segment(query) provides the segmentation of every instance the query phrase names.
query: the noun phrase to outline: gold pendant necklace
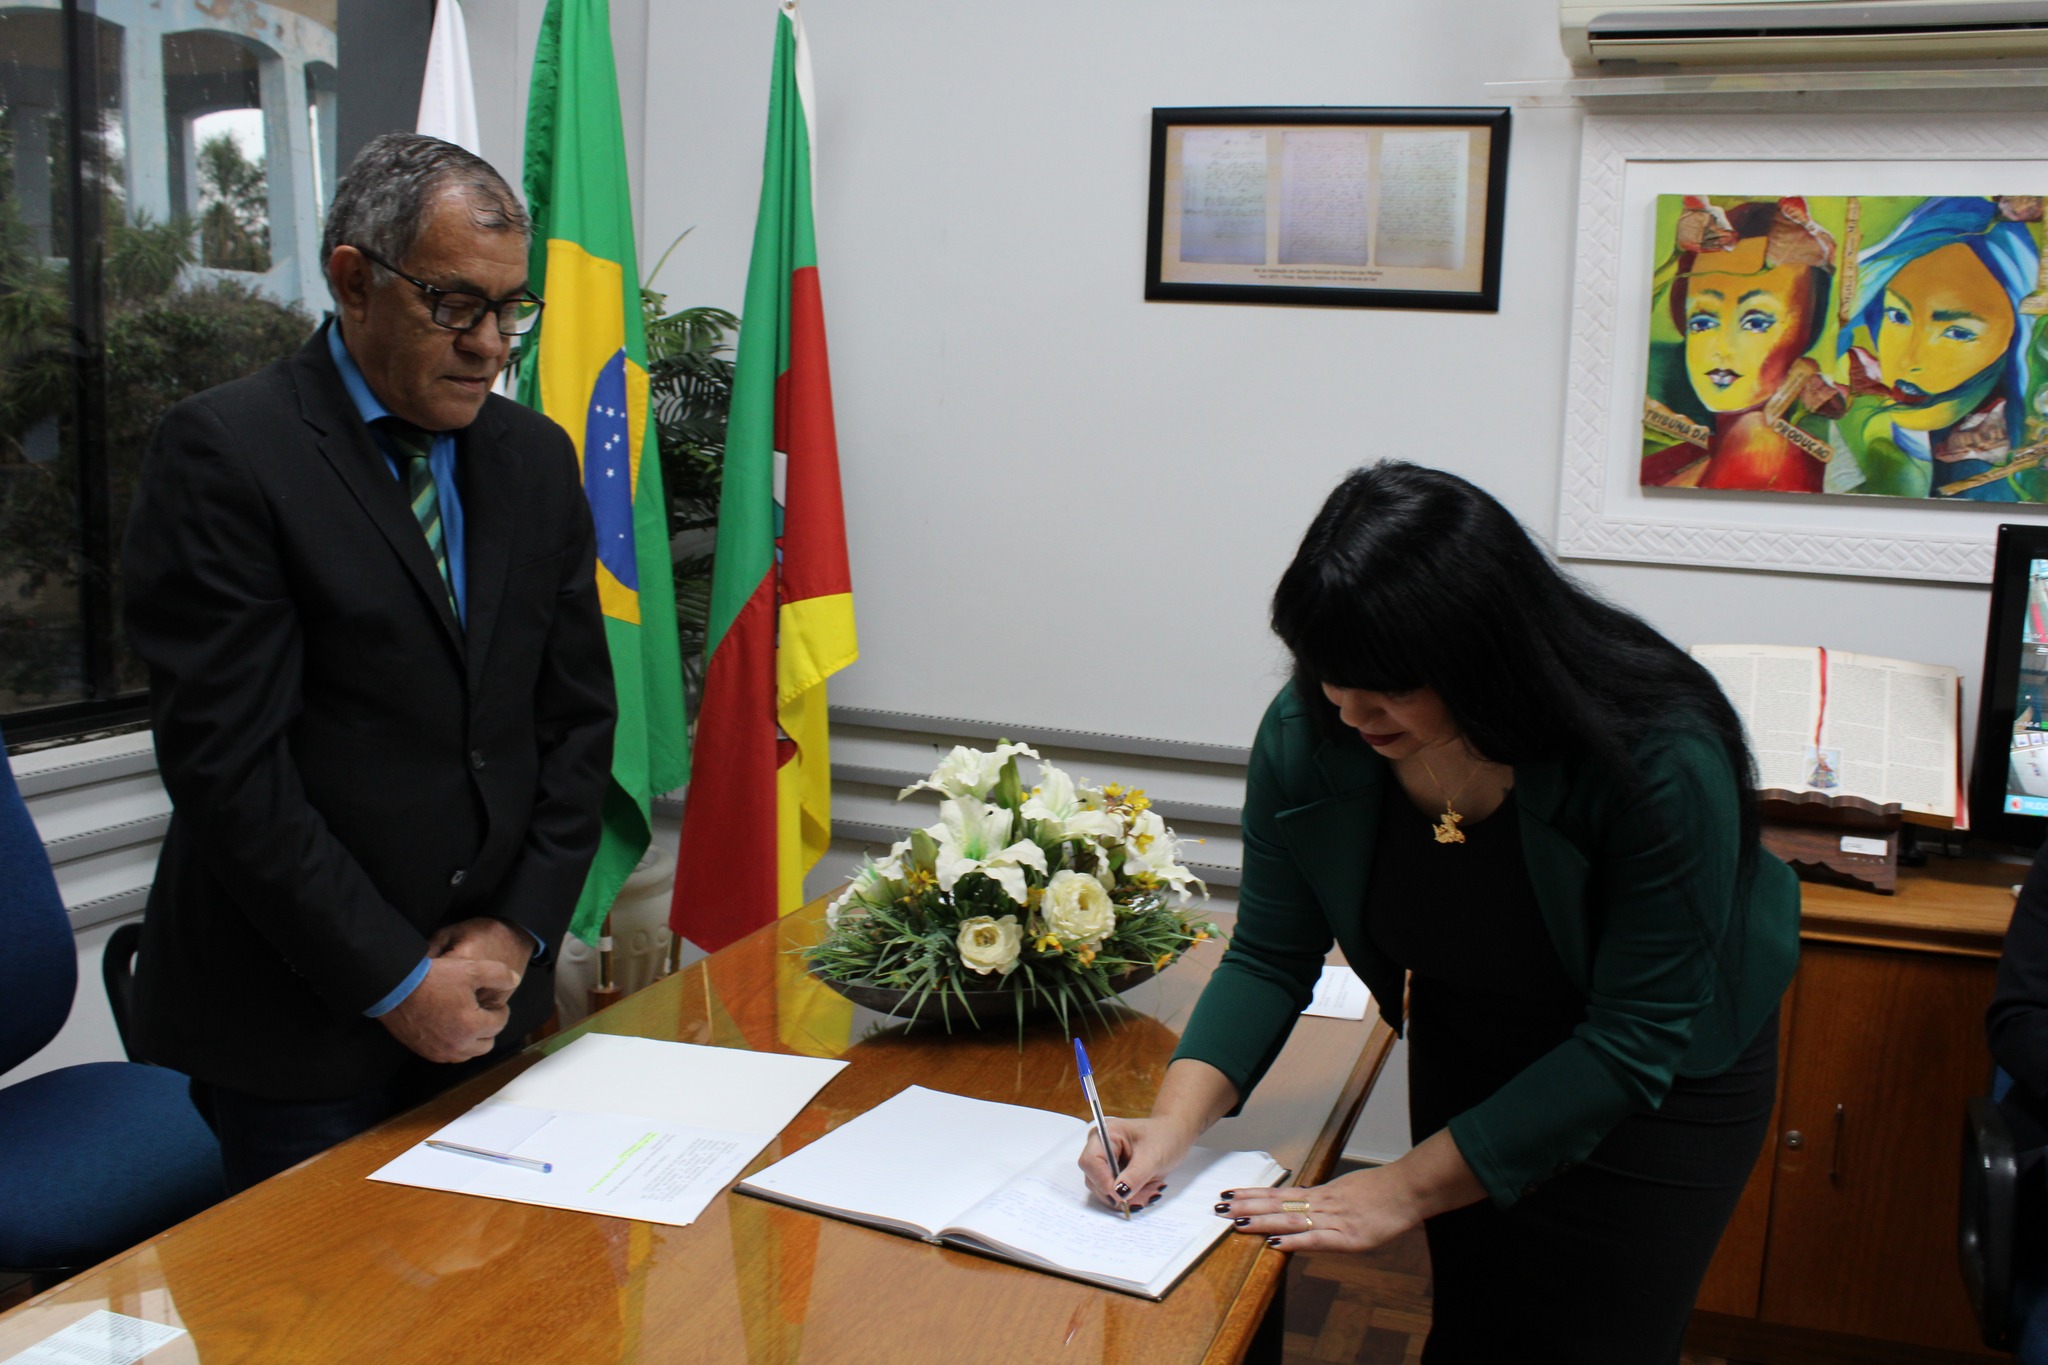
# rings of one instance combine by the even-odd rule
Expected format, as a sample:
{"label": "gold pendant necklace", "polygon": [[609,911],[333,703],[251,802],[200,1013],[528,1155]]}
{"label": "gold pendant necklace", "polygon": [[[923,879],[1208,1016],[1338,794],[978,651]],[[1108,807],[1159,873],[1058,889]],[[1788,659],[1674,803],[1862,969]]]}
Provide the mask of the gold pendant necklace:
{"label": "gold pendant necklace", "polygon": [[[1461,844],[1467,841],[1467,835],[1459,828],[1465,817],[1455,810],[1454,803],[1470,785],[1478,770],[1476,765],[1467,775],[1457,792],[1445,795],[1445,811],[1436,820],[1433,826],[1434,840],[1440,844]],[[1444,792],[1444,786],[1434,773],[1425,756],[1418,752],[1417,756],[1422,762],[1425,769],[1440,792]]]}

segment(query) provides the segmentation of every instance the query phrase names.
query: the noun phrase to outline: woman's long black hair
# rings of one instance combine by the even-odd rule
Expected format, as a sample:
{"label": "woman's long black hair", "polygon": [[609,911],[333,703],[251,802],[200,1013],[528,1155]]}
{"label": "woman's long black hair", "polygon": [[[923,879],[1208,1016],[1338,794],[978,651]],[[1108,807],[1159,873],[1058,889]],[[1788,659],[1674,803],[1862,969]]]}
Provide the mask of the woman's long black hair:
{"label": "woman's long black hair", "polygon": [[1631,789],[1640,781],[1630,750],[1654,729],[1693,728],[1713,733],[1727,752],[1742,792],[1740,848],[1744,875],[1753,861],[1758,826],[1753,763],[1740,721],[1711,674],[1647,624],[1562,574],[1500,502],[1462,477],[1402,462],[1388,461],[1354,471],[1328,496],[1272,598],[1271,625],[1293,654],[1295,685],[1307,709],[1335,734],[1343,727],[1321,684],[1380,691],[1428,687],[1439,693],[1470,743],[1486,758],[1509,765],[1532,761],[1591,762]]}

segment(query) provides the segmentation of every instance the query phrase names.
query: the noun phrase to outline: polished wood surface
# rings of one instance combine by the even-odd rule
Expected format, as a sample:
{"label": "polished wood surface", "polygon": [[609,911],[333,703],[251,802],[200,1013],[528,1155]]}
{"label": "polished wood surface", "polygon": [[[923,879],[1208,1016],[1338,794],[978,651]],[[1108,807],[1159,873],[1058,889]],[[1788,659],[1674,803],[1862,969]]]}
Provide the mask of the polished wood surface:
{"label": "polished wood surface", "polygon": [[1925,867],[1900,869],[1896,895],[1880,896],[1863,890],[1815,883],[1802,883],[1802,939],[1911,948],[1996,959],[2014,909],[2012,886],[2024,880],[2027,865],[1930,856]]}
{"label": "polished wood surface", "polygon": [[[1778,1102],[1768,1142],[1707,1275],[1696,1319],[1728,1353],[1775,1360],[1872,1359],[1983,1358],[1962,1292],[1954,1247],[1963,1101],[1987,1089],[1990,1065],[1982,1019],[2024,865],[1933,857],[1923,868],[1902,868],[1895,897],[1811,882],[1802,885],[1802,963],[1782,1006]],[[1749,1336],[1728,1337],[1728,1323],[1751,1322]],[[1773,1340],[1783,1351],[1756,1349],[1758,1340]]]}
{"label": "polished wood surface", "polygon": [[1758,1314],[1764,1321],[1952,1350],[1968,1350],[1978,1341],[1956,1260],[1962,1116],[1967,1099],[1987,1089],[1990,1065],[1981,1023],[1993,989],[1989,965],[1963,956],[1811,943],[1803,957],[1792,1024],[1794,1039],[1778,1122],[1768,1260]]}
{"label": "polished wood surface", "polygon": [[[1238,1360],[1279,1282],[1286,1258],[1250,1237],[1229,1236],[1159,1304],[727,1192],[684,1229],[368,1182],[365,1175],[496,1089],[536,1058],[588,1030],[845,1059],[850,1063],[748,1170],[765,1166],[912,1084],[1079,1114],[1086,1112],[1064,1035],[1051,1023],[954,1035],[900,1026],[849,1004],[805,975],[796,949],[816,937],[816,904],[522,1054],[495,1072],[364,1135],[0,1316],[0,1359],[101,1308],[189,1329],[149,1362],[601,1362],[1214,1362]],[[1328,1173],[1392,1039],[1372,1015],[1360,1023],[1305,1017],[1252,1101],[1205,1139],[1220,1146],[1265,1149],[1308,1182]],[[1124,1006],[1084,1027],[1106,1109],[1144,1113],[1220,947],[1210,943],[1124,997]]]}

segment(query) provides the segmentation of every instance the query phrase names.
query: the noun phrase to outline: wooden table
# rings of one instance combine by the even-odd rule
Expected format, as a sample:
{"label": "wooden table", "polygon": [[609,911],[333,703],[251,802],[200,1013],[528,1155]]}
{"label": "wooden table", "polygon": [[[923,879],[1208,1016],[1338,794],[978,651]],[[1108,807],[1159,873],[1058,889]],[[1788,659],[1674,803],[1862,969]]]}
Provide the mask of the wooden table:
{"label": "wooden table", "polygon": [[[150,1355],[147,1364],[255,1362],[774,1362],[1222,1362],[1240,1359],[1279,1285],[1285,1257],[1251,1237],[1229,1236],[1159,1304],[727,1192],[692,1227],[676,1228],[375,1183],[366,1175],[499,1087],[539,1056],[587,1030],[844,1059],[850,1062],[748,1170],[770,1163],[912,1084],[1083,1114],[1070,1048],[1055,1024],[968,1034],[907,1031],[812,982],[789,949],[815,940],[822,913],[816,904],[527,1051],[490,1074],[257,1187],[0,1316],[0,1360],[99,1308],[184,1327],[190,1334]],[[1326,1177],[1391,1043],[1390,1031],[1373,1014],[1360,1023],[1305,1017],[1245,1112],[1212,1130],[1215,1145],[1265,1149],[1308,1182]],[[1085,1034],[1110,1113],[1145,1113],[1194,1002],[1221,950],[1212,942],[1133,992]]]}

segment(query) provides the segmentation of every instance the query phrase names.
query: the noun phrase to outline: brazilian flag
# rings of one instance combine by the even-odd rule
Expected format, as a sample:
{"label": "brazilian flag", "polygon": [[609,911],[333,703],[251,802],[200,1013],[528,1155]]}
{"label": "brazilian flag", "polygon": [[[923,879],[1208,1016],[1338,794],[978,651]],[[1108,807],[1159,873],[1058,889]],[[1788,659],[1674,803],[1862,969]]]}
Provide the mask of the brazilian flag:
{"label": "brazilian flag", "polygon": [[535,56],[525,146],[524,189],[534,225],[528,280],[547,303],[543,321],[519,370],[519,399],[559,422],[575,443],[597,537],[597,582],[615,679],[619,713],[610,783],[605,796],[603,839],[570,927],[585,941],[594,940],[615,896],[649,845],[651,797],[681,786],[689,777],[689,754],[664,493],[652,430],[646,344],[607,0],[548,0]]}

